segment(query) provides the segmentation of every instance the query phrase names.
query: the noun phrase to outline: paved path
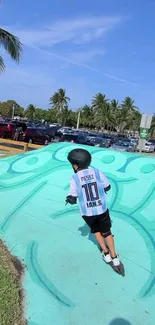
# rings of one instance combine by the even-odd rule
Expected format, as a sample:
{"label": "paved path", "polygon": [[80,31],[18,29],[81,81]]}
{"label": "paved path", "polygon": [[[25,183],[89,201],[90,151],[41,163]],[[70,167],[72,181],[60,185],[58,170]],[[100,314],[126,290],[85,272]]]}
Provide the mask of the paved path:
{"label": "paved path", "polygon": [[25,261],[27,268],[24,284],[26,292],[26,312],[29,325],[154,325],[155,313],[154,309],[155,303],[155,158],[149,158],[145,156],[116,152],[110,150],[88,147],[93,156],[92,165],[97,167],[104,171],[111,181],[112,189],[107,195],[113,223],[113,230],[118,251],[125,266],[126,272],[126,278],[122,277],[113,272],[111,268],[103,262],[93,237],[80,216],[77,206],[64,205],[65,198],[69,187],[69,181],[72,174],[72,170],[66,159],[67,154],[75,145],[71,144],[59,143],[41,149],[0,160],[0,200],[1,204],[0,227],[1,236],[6,242],[13,253]]}

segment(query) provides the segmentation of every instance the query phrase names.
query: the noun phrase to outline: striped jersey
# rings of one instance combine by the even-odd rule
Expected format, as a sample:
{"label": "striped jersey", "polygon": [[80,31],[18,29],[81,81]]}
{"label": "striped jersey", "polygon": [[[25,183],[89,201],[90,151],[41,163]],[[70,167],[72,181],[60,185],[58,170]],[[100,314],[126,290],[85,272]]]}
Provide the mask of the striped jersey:
{"label": "striped jersey", "polygon": [[70,183],[70,187],[69,194],[67,195],[71,195],[79,198],[79,205],[80,211],[82,216],[93,216],[98,215],[103,213],[107,210],[107,206],[106,195],[104,189],[110,185],[108,180],[104,174],[99,170],[95,168],[89,168],[87,169],[81,170],[72,176]]}

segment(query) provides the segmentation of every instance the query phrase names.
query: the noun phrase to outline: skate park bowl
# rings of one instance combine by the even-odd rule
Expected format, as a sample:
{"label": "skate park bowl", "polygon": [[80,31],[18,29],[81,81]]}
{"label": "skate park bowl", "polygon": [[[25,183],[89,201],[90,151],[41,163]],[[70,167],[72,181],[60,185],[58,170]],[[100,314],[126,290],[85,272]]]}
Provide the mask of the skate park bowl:
{"label": "skate park bowl", "polygon": [[91,166],[97,167],[104,172],[110,181],[112,189],[108,192],[107,196],[112,222],[112,227],[117,251],[125,267],[126,276],[123,277],[114,272],[111,267],[102,261],[101,254],[93,237],[80,215],[78,205],[65,205],[65,199],[68,194],[70,179],[73,174],[73,170],[67,160],[67,153],[75,147],[84,147],[75,144],[59,143],[51,145],[39,150],[35,150],[0,160],[0,200],[1,204],[0,227],[1,237],[5,242],[12,253],[25,263],[26,269],[23,283],[25,292],[25,312],[28,325],[135,325],[154,325],[155,287],[155,158],[138,154],[117,152],[112,150],[92,147],[85,147],[92,154],[92,161]]}

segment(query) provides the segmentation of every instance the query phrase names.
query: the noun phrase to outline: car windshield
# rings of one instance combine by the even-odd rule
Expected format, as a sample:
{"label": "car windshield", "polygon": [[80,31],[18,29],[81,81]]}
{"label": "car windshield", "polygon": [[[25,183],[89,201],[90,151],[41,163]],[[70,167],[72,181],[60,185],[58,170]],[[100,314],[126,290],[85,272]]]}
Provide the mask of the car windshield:
{"label": "car windshield", "polygon": [[131,140],[127,138],[123,138],[125,139],[121,139],[118,141],[125,143],[131,143]]}
{"label": "car windshield", "polygon": [[94,143],[99,143],[104,139],[100,138],[91,138],[90,141]]}
{"label": "car windshield", "polygon": [[127,142],[119,141],[114,145],[117,146],[121,146],[128,147],[129,145],[129,143]]}
{"label": "car windshield", "polygon": [[101,143],[104,144],[109,142],[108,139],[104,140],[102,139]]}
{"label": "car windshield", "polygon": [[62,137],[63,141],[64,139],[68,140],[72,140],[77,139],[78,135],[71,134],[67,134]]}

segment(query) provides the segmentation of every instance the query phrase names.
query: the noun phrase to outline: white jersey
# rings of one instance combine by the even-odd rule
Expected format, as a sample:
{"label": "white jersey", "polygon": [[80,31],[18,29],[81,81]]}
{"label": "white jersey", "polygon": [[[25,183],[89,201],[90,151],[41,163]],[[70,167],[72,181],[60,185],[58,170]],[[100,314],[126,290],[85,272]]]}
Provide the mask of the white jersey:
{"label": "white jersey", "polygon": [[107,206],[106,195],[104,189],[110,185],[108,180],[104,174],[102,172],[95,168],[90,168],[83,170],[79,171],[74,175],[72,177],[70,183],[70,187],[69,194],[67,195],[71,195],[77,197],[78,197],[80,210],[82,216],[93,216],[98,215],[103,213],[107,210]]}

